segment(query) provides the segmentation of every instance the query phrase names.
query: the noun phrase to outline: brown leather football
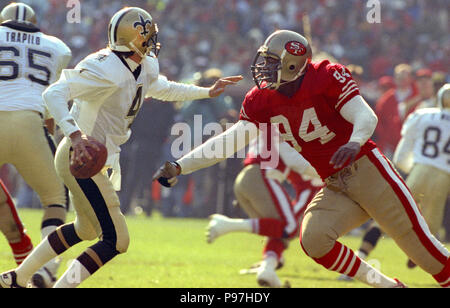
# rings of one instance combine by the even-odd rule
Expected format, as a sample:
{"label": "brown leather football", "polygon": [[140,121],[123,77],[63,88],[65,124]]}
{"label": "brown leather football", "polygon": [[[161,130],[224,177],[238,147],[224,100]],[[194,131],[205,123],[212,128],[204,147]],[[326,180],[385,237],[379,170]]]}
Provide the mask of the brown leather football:
{"label": "brown leather football", "polygon": [[98,151],[91,147],[87,147],[87,149],[92,158],[89,162],[86,158],[84,164],[80,165],[77,163],[72,164],[71,160],[70,166],[70,170],[72,174],[75,178],[82,179],[87,179],[92,177],[99,173],[103,168],[106,162],[108,156],[106,147],[100,142],[95,139],[95,138],[88,136],[88,140],[94,143],[98,146],[100,150]]}

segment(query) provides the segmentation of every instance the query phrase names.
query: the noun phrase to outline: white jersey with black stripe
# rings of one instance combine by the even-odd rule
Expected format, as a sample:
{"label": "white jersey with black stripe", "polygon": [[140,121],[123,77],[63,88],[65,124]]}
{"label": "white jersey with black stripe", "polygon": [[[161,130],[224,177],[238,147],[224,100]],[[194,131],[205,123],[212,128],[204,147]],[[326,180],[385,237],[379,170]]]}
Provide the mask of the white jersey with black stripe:
{"label": "white jersey with black stripe", "polygon": [[[414,163],[418,163],[433,166],[439,169],[450,173],[450,110],[442,110],[438,108],[425,108],[416,111],[408,117],[402,129],[402,139],[404,139],[406,144],[411,143],[411,149]],[[404,149],[406,152],[408,149]]]}
{"label": "white jersey with black stripe", "polygon": [[14,22],[6,22],[0,25],[0,111],[30,110],[39,112],[45,115],[45,105],[42,98],[42,92],[52,83],[58,79],[62,69],[67,66],[71,59],[71,51],[69,47],[58,38],[44,34],[38,28]]}
{"label": "white jersey with black stripe", "polygon": [[[209,97],[209,89],[197,86],[168,81],[166,77],[160,74],[158,61],[156,57],[147,56],[133,74],[126,60],[109,48],[105,48],[88,56],[73,69],[67,69],[63,71],[59,80],[48,88],[43,95],[51,114],[64,133],[68,137],[75,131],[80,130],[84,133],[95,138],[107,146],[108,154],[107,166],[113,167],[116,174],[120,174],[119,161],[120,146],[128,140],[131,134],[130,127],[138,113],[145,98],[149,97],[167,101],[179,101],[199,99]],[[70,113],[67,107],[67,102],[72,99],[74,103]],[[114,187],[120,187],[117,181]]]}

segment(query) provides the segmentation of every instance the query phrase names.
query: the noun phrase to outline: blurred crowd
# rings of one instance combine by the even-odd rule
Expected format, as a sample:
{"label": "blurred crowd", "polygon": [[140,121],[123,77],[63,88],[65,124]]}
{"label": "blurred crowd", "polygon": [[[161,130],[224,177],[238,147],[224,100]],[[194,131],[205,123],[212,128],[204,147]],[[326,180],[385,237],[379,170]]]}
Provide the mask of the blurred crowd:
{"label": "blurred crowd", "polygon": [[[162,161],[173,159],[170,154],[171,135],[170,128],[174,122],[187,122],[190,126],[194,114],[203,115],[203,122],[235,121],[244,95],[253,84],[249,68],[257,49],[274,29],[290,29],[304,34],[312,43],[314,53],[318,58],[329,58],[348,66],[359,84],[362,94],[376,111],[381,121],[375,137],[382,148],[390,156],[398,140],[401,123],[409,113],[420,106],[433,106],[435,93],[440,85],[448,81],[450,42],[448,18],[450,4],[449,0],[388,0],[372,1],[350,0],[183,0],[80,0],[80,21],[73,23],[66,22],[75,1],[49,0],[23,0],[36,10],[41,28],[46,33],[57,36],[69,45],[73,52],[72,67],[91,52],[105,47],[107,43],[107,28],[110,17],[123,6],[139,6],[149,11],[159,27],[159,40],[163,46],[159,56],[161,73],[173,80],[200,83],[224,75],[242,74],[246,80],[213,105],[206,103],[168,104],[155,101],[144,105],[134,125],[132,139],[123,149],[124,186],[121,195],[125,213],[141,208],[149,214],[157,204],[166,216],[204,216],[217,211],[232,211],[232,184],[241,164],[234,159],[191,177],[186,177],[177,190],[169,192],[151,184],[151,175]],[[374,4],[380,3],[380,22],[371,23],[368,18],[374,8]],[[208,68],[217,68],[220,70],[203,74]],[[2,7],[11,1],[0,0]]]}
{"label": "blurred crowd", "polygon": [[247,72],[255,51],[269,33],[278,28],[295,30],[312,38],[314,49],[327,52],[344,64],[356,64],[364,67],[364,80],[370,80],[393,74],[394,65],[405,62],[409,63],[416,69],[426,66],[433,70],[444,70],[448,68],[448,57],[449,47],[448,24],[449,2],[445,0],[380,0],[380,23],[370,23],[367,18],[372,7],[366,5],[378,1],[345,0],[210,0],[114,0],[110,1],[92,0],[80,0],[80,23],[67,23],[66,17],[70,10],[66,5],[76,1],[48,0],[24,0],[37,10],[41,26],[44,31],[61,38],[71,47],[74,53],[73,65],[91,52],[104,47],[107,41],[107,28],[110,17],[123,6],[139,6],[149,11],[159,26],[162,46],[161,65],[163,72],[172,78],[181,79],[190,78],[194,72],[210,67],[220,67],[226,75]]}

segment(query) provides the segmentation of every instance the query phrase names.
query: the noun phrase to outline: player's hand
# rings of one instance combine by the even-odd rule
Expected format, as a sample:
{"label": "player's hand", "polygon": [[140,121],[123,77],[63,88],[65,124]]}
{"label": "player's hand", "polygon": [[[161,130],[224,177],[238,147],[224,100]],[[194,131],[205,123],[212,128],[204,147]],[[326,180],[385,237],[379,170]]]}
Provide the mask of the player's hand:
{"label": "player's hand", "polygon": [[89,141],[87,136],[80,131],[76,131],[69,136],[72,144],[72,149],[73,151],[71,157],[71,164],[78,163],[76,164],[82,165],[87,161],[92,160],[92,157],[88,151],[86,147],[90,147],[97,151],[101,150],[96,144]]}
{"label": "player's hand", "polygon": [[244,78],[240,75],[238,76],[233,76],[221,78],[220,79],[216,81],[214,85],[210,87],[210,89],[209,93],[210,97],[216,97],[223,93],[225,90],[226,86],[235,84]]}
{"label": "player's hand", "polygon": [[158,171],[153,175],[153,181],[156,180],[162,185],[166,187],[171,187],[177,184],[177,176],[181,173],[181,169],[179,165],[177,163],[173,162],[169,162],[167,161],[164,165],[160,167]]}
{"label": "player's hand", "polygon": [[330,161],[330,164],[334,165],[334,168],[337,169],[341,168],[348,160],[350,160],[349,164],[352,164],[355,160],[356,157],[360,151],[360,144],[357,142],[348,142],[348,143],[342,146],[335,152]]}

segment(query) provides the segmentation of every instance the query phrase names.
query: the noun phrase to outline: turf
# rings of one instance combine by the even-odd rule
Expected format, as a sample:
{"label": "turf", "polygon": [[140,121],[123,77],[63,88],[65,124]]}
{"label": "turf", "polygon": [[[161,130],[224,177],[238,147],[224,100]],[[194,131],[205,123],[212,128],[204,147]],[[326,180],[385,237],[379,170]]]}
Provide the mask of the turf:
{"label": "turf", "polygon": [[[206,244],[205,236],[206,219],[168,219],[155,215],[149,218],[142,216],[127,217],[131,240],[128,252],[118,256],[80,286],[86,288],[94,287],[99,288],[123,287],[134,288],[253,288],[257,287],[255,276],[249,275],[239,275],[239,270],[247,267],[260,259],[263,245],[262,237],[256,235],[240,233],[229,234],[218,239],[212,244]],[[326,270],[312,261],[301,251],[298,241],[294,239],[285,254],[286,265],[277,273],[283,282],[288,281],[292,288],[363,288],[367,286],[358,282],[345,282],[337,281],[338,274]],[[398,278],[410,287],[438,287],[432,277],[418,268],[411,270],[406,268],[407,257],[399,250],[391,239],[383,237],[369,259],[381,267],[381,271],[389,276]],[[20,215],[35,245],[39,242],[39,229],[42,211],[21,209]],[[15,267],[10,250],[4,237],[0,242],[0,272]],[[65,270],[70,260],[75,258],[92,243],[80,243],[62,255],[63,259],[59,274]],[[345,236],[341,241],[355,250],[360,244],[360,237]],[[68,220],[74,220],[71,214]]]}

